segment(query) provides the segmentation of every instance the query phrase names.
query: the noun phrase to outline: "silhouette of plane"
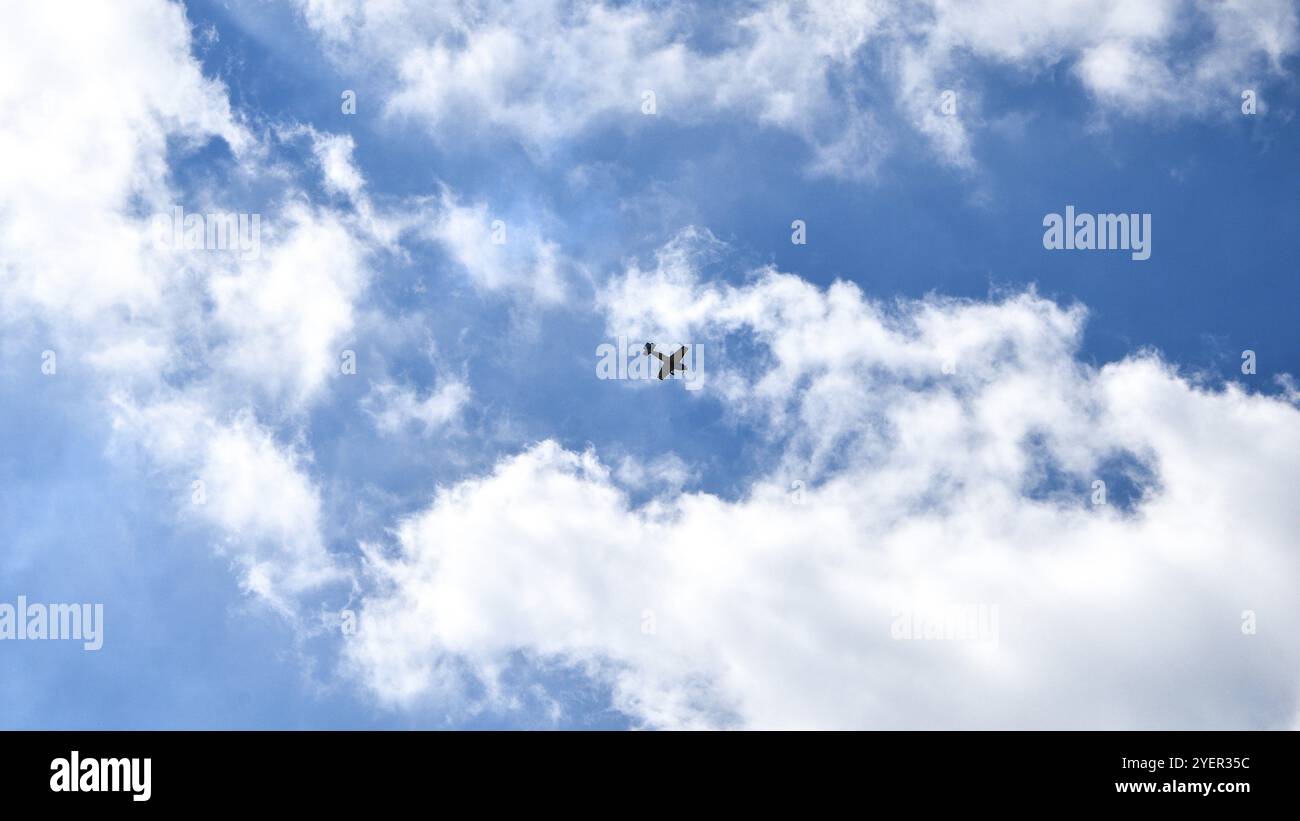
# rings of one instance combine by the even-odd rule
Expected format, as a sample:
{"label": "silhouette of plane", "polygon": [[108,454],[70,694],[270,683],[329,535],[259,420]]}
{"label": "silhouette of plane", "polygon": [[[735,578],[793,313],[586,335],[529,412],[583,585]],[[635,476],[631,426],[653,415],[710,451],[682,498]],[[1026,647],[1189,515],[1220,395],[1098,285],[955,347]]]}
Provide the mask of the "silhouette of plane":
{"label": "silhouette of plane", "polygon": [[666,356],[662,353],[654,349],[653,343],[646,342],[644,350],[645,354],[654,356],[660,360],[661,365],[658,377],[661,381],[679,370],[684,373],[687,367],[684,357],[687,351],[687,346],[683,346],[670,356]]}

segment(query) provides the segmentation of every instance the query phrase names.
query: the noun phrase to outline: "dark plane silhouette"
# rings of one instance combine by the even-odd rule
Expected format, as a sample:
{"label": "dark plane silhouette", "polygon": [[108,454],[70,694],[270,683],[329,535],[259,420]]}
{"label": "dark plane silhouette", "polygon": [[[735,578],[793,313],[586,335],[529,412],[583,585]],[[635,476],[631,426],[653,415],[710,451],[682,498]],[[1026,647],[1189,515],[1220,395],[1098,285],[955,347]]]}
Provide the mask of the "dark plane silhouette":
{"label": "dark plane silhouette", "polygon": [[654,349],[653,343],[646,342],[644,350],[645,354],[654,356],[660,360],[661,365],[658,377],[661,381],[679,370],[684,373],[687,367],[684,357],[688,348],[684,346],[670,356],[666,356],[662,353]]}

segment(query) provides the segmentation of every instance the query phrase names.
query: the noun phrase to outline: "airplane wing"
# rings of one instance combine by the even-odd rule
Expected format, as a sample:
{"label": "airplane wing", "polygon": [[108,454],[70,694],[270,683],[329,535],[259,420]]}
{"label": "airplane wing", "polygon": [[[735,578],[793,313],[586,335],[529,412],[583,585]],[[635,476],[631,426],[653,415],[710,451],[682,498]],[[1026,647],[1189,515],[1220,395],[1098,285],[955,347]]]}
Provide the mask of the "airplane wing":
{"label": "airplane wing", "polygon": [[661,381],[672,374],[673,368],[672,360],[661,356],[662,362],[658,377]]}

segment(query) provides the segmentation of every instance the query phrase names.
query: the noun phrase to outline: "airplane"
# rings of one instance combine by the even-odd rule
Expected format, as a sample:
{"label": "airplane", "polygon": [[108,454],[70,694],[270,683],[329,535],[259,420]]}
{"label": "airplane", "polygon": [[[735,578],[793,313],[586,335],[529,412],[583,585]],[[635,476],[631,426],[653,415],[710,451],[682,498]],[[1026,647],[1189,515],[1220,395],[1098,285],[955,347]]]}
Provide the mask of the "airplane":
{"label": "airplane", "polygon": [[653,343],[646,342],[644,351],[647,356],[653,355],[661,361],[661,365],[658,377],[661,381],[679,370],[684,373],[687,367],[685,360],[685,356],[687,352],[687,346],[683,346],[670,356],[666,356],[662,353],[654,349]]}

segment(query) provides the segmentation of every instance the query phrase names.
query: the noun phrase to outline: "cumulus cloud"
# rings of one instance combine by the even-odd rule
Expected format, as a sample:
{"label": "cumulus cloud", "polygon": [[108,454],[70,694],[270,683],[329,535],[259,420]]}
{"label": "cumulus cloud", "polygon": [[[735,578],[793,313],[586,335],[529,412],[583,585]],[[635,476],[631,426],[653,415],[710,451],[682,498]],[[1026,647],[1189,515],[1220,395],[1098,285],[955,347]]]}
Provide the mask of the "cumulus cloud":
{"label": "cumulus cloud", "polygon": [[[504,245],[494,245],[485,204],[462,205],[451,191],[375,205],[356,161],[354,139],[289,121],[255,131],[231,108],[224,85],[202,74],[182,5],[161,2],[127,2],[111,13],[78,7],[74,15],[55,4],[24,8],[4,31],[0,98],[16,115],[0,123],[0,149],[23,160],[0,169],[0,245],[5,261],[0,313],[6,335],[40,334],[40,348],[53,348],[63,364],[86,363],[77,394],[90,407],[106,407],[121,447],[140,445],[169,482],[181,488],[202,475],[210,500],[197,518],[213,526],[219,549],[234,560],[244,586],[289,614],[297,597],[342,575],[325,548],[310,450],[301,444],[311,410],[328,399],[380,255],[404,256],[401,239],[420,235],[440,241],[471,280],[486,291],[517,289],[524,298],[553,303],[564,294],[559,247],[526,222],[511,224]],[[429,430],[452,423],[469,398],[469,386],[451,380],[424,397],[405,387],[379,384],[366,403],[382,433],[415,424]],[[255,254],[175,246],[159,232],[158,217],[171,218],[177,206],[197,218],[229,214],[257,218]],[[298,172],[276,152],[300,139],[307,144],[327,202],[314,201]],[[223,173],[181,186],[175,166],[199,149],[210,150]],[[266,176],[283,181],[272,199],[249,194]]]}
{"label": "cumulus cloud", "polygon": [[322,169],[325,184],[328,190],[343,193],[355,201],[359,200],[364,184],[364,178],[353,162],[353,155],[355,144],[351,136],[340,134],[323,134],[310,130],[313,141],[313,150]]}
{"label": "cumulus cloud", "polygon": [[[1290,603],[1299,572],[1291,490],[1299,479],[1300,411],[1283,399],[1199,385],[1153,355],[1138,355],[1097,369],[1076,359],[1086,313],[1025,292],[986,302],[935,299],[881,304],[842,281],[824,290],[778,270],[761,270],[743,287],[701,283],[680,247],[664,252],[665,269],[628,275],[692,296],[661,314],[609,302],[610,324],[685,322],[690,338],[746,341],[745,357],[714,357],[710,389],[723,392],[767,434],[775,465],[735,498],[675,491],[636,507],[595,452],[576,453],[548,440],[500,462],[491,473],[441,490],[428,510],[401,521],[391,549],[369,545],[362,629],[346,649],[353,672],[383,701],[396,706],[500,692],[500,671],[515,657],[576,669],[611,688],[613,706],[647,727],[1290,727],[1297,705],[1296,613]],[[964,606],[996,613],[996,641],[906,640],[899,620]],[[1271,626],[1243,636],[1242,614],[1249,609]],[[1093,504],[1096,479],[1111,483],[1110,503]]]}
{"label": "cumulus cloud", "polygon": [[389,435],[399,434],[411,426],[417,426],[426,434],[444,427],[456,420],[471,397],[471,391],[465,383],[457,381],[446,381],[435,391],[430,391],[422,399],[414,387],[385,382],[375,385],[370,394],[362,400],[362,407],[373,419],[378,430]]}
{"label": "cumulus cloud", "polygon": [[[738,113],[772,127],[797,133],[815,147],[830,168],[846,146],[862,148],[880,139],[868,113],[847,122],[836,114],[841,104],[832,90],[834,80],[847,80],[858,50],[880,24],[885,3],[776,4],[730,12],[722,26],[735,28],[734,40],[715,52],[703,53],[682,42],[697,23],[694,10],[681,6],[581,4],[575,7],[549,0],[480,8],[447,3],[435,13],[418,4],[375,5],[314,0],[301,4],[305,18],[341,61],[376,61],[397,79],[385,108],[389,115],[427,123],[435,135],[463,133],[466,128],[502,130],[541,154],[597,124],[640,122],[646,115],[647,93],[652,91],[654,114],[679,122],[700,122],[720,112]],[[855,162],[874,164],[874,156],[858,156]]]}
{"label": "cumulus cloud", "polygon": [[[233,190],[266,170],[267,143],[252,134],[231,109],[223,84],[205,77],[191,53],[191,32],[182,6],[163,2],[127,2],[108,8],[45,4],[15,9],[0,38],[0,98],[16,115],[0,123],[0,149],[23,160],[0,169],[0,254],[6,259],[0,313],[7,338],[35,334],[66,363],[89,365],[76,371],[74,395],[89,408],[105,408],[114,425],[116,448],[141,447],[170,486],[189,489],[192,480],[205,482],[205,504],[180,503],[178,509],[213,527],[219,550],[231,559],[245,588],[289,614],[298,595],[339,578],[320,531],[320,497],[308,473],[309,452],[272,431],[321,396],[329,373],[338,367],[338,344],[352,326],[353,304],[367,285],[369,238],[338,212],[313,206],[293,189],[261,225],[267,230],[258,257],[218,250],[177,248],[160,241],[155,217],[181,205],[187,213],[244,213],[258,209],[247,197],[212,188],[175,189],[171,173],[174,157],[224,143]],[[339,158],[325,167],[329,180],[355,189]]]}
{"label": "cumulus cloud", "polygon": [[209,407],[184,395],[138,407],[128,396],[114,396],[114,426],[145,451],[174,486],[187,489],[182,514],[213,526],[221,536],[216,549],[231,560],[243,586],[291,618],[298,614],[297,596],[330,582],[343,581],[344,575],[327,549],[321,530],[321,498],[304,465],[304,458],[292,443],[281,443],[246,410],[225,422],[215,420]]}
{"label": "cumulus cloud", "polygon": [[36,313],[67,318],[61,325],[71,335],[75,327],[93,323],[97,336],[129,336],[108,310],[115,307],[130,313],[153,311],[165,302],[174,268],[151,253],[149,215],[170,209],[171,200],[166,182],[167,139],[191,145],[221,138],[237,153],[248,149],[251,138],[231,112],[222,84],[205,78],[189,54],[189,32],[182,8],[166,3],[128,2],[113,8],[76,8],[77,23],[55,2],[12,9],[0,41],[0,100],[13,115],[0,122],[0,152],[22,161],[6,162],[0,170],[0,243],[5,260],[5,286],[0,292],[0,317],[13,321]]}
{"label": "cumulus cloud", "polygon": [[[380,254],[404,254],[399,240],[418,231],[441,242],[476,285],[553,303],[562,296],[561,253],[530,224],[510,225],[504,245],[494,244],[485,204],[462,205],[446,187],[439,197],[411,197],[385,207],[375,206],[354,157],[353,138],[289,122],[255,134],[231,108],[224,85],[204,76],[192,53],[191,32],[182,6],[163,2],[128,2],[109,12],[80,6],[72,16],[55,4],[24,8],[1,35],[0,98],[16,115],[0,123],[0,149],[23,160],[0,169],[0,245],[6,263],[0,310],[7,334],[37,334],[63,361],[89,364],[78,394],[91,407],[108,407],[118,438],[141,445],[171,481],[187,487],[192,473],[205,475],[211,500],[199,518],[213,525],[223,551],[236,559],[244,585],[288,613],[293,598],[336,576],[321,535],[319,494],[311,477],[309,450],[294,444],[311,409],[328,397]],[[427,397],[390,385],[377,386],[368,404],[381,431],[391,432],[412,422],[430,430],[454,420],[470,394],[461,382],[448,382]],[[256,254],[174,246],[160,237],[158,215],[170,218],[176,205],[200,219],[216,213],[257,216]],[[315,202],[276,151],[294,140],[306,141],[329,202]],[[202,147],[212,149],[227,178],[178,186],[172,173],[176,162]],[[277,199],[249,198],[255,180],[269,176],[285,181]]]}
{"label": "cumulus cloud", "polygon": [[255,387],[270,396],[300,405],[319,392],[331,374],[339,372],[341,342],[354,325],[353,305],[368,284],[367,245],[335,213],[290,202],[277,217],[289,227],[288,233],[271,244],[261,259],[243,264],[235,272],[214,274],[208,284],[214,305],[209,325],[222,341],[217,359],[238,384]]}
{"label": "cumulus cloud", "polygon": [[[395,523],[390,542],[364,545],[360,633],[344,647],[349,671],[385,704],[513,702],[504,671],[517,661],[571,667],[609,689],[614,707],[645,726],[1044,726],[1281,727],[1296,721],[1294,494],[1300,427],[1293,382],[1281,398],[1203,386],[1151,353],[1096,368],[1077,360],[1087,311],[1022,292],[979,303],[938,298],[882,304],[844,281],[824,289],[769,267],[734,285],[700,279],[700,258],[727,252],[706,230],[690,230],[598,289],[611,332],[710,342],[708,388],[682,402],[721,400],[753,431],[762,466],[735,497],[688,491],[699,468],[671,455],[647,462],[540,442],[501,460],[487,473],[442,487],[426,509]],[[139,446],[174,488],[203,481],[203,500],[179,508],[212,529],[245,588],[291,616],[322,586],[354,579],[330,549],[305,426],[325,399],[373,275],[370,262],[410,232],[438,243],[477,289],[554,305],[566,298],[568,258],[538,225],[501,217],[446,190],[386,209],[371,201],[349,137],[289,126],[277,136],[307,136],[329,203],[319,203],[293,183],[268,209],[259,259],[155,248],[150,217],[185,196],[210,211],[254,208],[231,192],[275,166],[271,135],[255,136],[193,57],[183,8],[169,3],[125,2],[106,10],[33,3],[11,11],[0,44],[0,152],[24,161],[0,166],[0,316],[6,334],[39,331],[61,355],[91,366],[80,399],[106,405],[121,447]],[[303,13],[329,45],[396,77],[388,111],[451,134],[472,120],[547,152],[599,124],[641,122],[642,90],[656,91],[657,115],[684,123],[737,114],[805,140],[812,172],[860,178],[888,151],[898,110],[952,166],[969,167],[980,101],[953,76],[986,62],[1033,74],[1061,66],[1102,109],[1133,115],[1210,113],[1243,82],[1276,72],[1296,48],[1296,11],[1289,2],[1025,3],[765,3],[712,12],[630,5],[521,3],[492,8],[305,0]],[[435,391],[384,381],[361,401],[381,433],[452,425],[471,395],[468,384],[444,380]],[[969,605],[999,608],[997,643],[900,640],[899,614]],[[176,191],[171,159],[218,142],[228,148],[231,189]],[[733,23],[721,42],[700,43],[695,15],[719,14]],[[931,110],[944,87],[960,91],[955,118]],[[1197,25],[1209,38],[1190,53],[1174,47]],[[1259,615],[1259,635],[1241,634],[1243,611]],[[1098,479],[1112,486],[1111,503],[1092,505]]]}
{"label": "cumulus cloud", "polygon": [[[900,131],[887,123],[900,121],[926,136],[942,161],[959,168],[973,166],[972,138],[981,121],[979,91],[970,76],[993,65],[1034,77],[1061,65],[1102,108],[1139,116],[1196,116],[1232,110],[1242,89],[1281,74],[1283,59],[1295,53],[1300,37],[1296,9],[1288,0],[1156,0],[1137,4],[1120,0],[982,0],[973,3],[930,0],[922,3],[771,0],[763,3],[738,3],[704,13],[682,4],[569,4],[553,0],[535,0],[480,7],[476,4],[363,3],[358,0],[300,0],[303,16],[342,63],[382,66],[387,113],[424,122],[438,139],[472,129],[504,132],[545,156],[560,142],[597,126],[643,124],[643,92],[655,92],[655,116],[688,123],[735,115],[801,137],[811,149],[810,172],[859,180],[871,176]],[[703,30],[731,32],[722,42],[703,48],[695,37]],[[958,106],[945,112],[938,103],[944,90],[957,91]],[[1189,51],[1186,40],[1195,29],[1209,36]]]}
{"label": "cumulus cloud", "polygon": [[614,475],[619,483],[633,489],[659,489],[678,490],[688,483],[698,479],[697,472],[681,457],[673,452],[655,457],[647,461],[624,455],[618,462]]}
{"label": "cumulus cloud", "polygon": [[[1293,4],[1282,0],[1240,0],[1228,4],[1205,0],[1158,0],[1134,4],[1119,0],[1055,0],[1051,2],[935,1],[913,29],[918,35],[900,54],[897,75],[914,124],[955,165],[971,164],[971,117],[944,115],[924,102],[936,98],[942,89],[956,89],[963,108],[977,107],[980,94],[964,79],[982,64],[1006,67],[1033,76],[1063,65],[1083,88],[1103,109],[1137,117],[1194,117],[1235,113],[1242,90],[1283,75],[1281,61],[1300,46],[1300,19]],[[1194,29],[1208,34],[1197,46],[1187,43]]]}
{"label": "cumulus cloud", "polygon": [[464,204],[445,186],[421,231],[423,235],[439,243],[466,274],[473,285],[482,291],[517,295],[537,304],[548,305],[559,303],[566,293],[565,270],[567,263],[558,243],[544,236],[539,226],[532,222],[517,222],[494,216],[485,202]]}

